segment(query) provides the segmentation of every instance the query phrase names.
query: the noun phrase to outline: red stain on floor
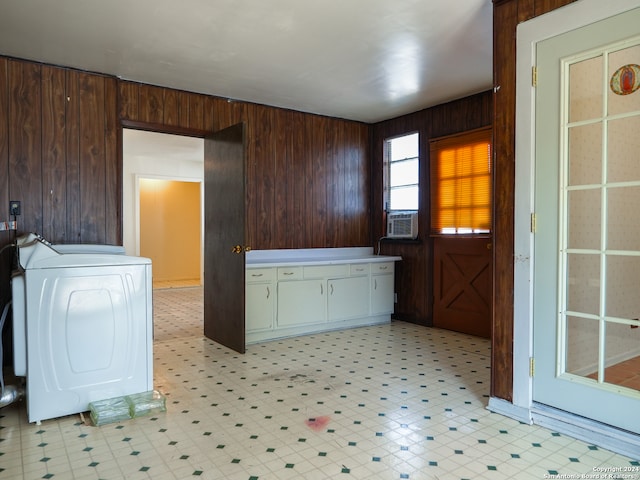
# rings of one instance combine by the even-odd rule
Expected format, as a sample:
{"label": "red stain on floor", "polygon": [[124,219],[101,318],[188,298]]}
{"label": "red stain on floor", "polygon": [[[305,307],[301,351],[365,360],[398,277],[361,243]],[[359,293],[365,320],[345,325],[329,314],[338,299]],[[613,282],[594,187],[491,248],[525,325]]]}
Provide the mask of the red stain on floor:
{"label": "red stain on floor", "polygon": [[324,429],[330,420],[330,416],[322,416],[318,417],[308,418],[305,422],[308,427],[315,431],[320,431]]}

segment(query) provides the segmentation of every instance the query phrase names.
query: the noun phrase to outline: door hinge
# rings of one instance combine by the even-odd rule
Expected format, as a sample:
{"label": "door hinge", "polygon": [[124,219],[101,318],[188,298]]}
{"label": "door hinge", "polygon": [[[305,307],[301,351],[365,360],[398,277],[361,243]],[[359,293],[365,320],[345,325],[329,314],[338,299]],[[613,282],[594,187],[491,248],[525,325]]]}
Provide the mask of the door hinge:
{"label": "door hinge", "polygon": [[536,66],[532,66],[532,85],[534,88],[537,87],[538,81],[538,71]]}
{"label": "door hinge", "polygon": [[531,233],[536,233],[537,229],[537,217],[536,213],[531,213],[531,221],[530,225]]}
{"label": "door hinge", "polygon": [[530,357],[529,362],[529,375],[532,379],[534,377],[535,369],[535,361],[534,357]]}

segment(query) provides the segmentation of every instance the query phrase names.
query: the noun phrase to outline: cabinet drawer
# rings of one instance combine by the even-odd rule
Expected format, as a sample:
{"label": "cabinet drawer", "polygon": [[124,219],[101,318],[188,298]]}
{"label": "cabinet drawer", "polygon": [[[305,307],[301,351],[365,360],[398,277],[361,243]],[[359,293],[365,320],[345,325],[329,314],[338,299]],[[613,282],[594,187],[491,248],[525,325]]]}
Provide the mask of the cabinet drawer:
{"label": "cabinet drawer", "polygon": [[366,263],[364,264],[350,264],[350,276],[361,276],[368,275],[370,272],[370,264]]}
{"label": "cabinet drawer", "polygon": [[394,262],[380,262],[378,263],[372,263],[371,266],[371,273],[374,274],[389,273],[393,273],[394,271]]}
{"label": "cabinet drawer", "polygon": [[279,267],[277,274],[278,280],[298,280],[303,278],[302,274],[303,272],[302,267]]}
{"label": "cabinet drawer", "polygon": [[275,278],[275,268],[251,268],[246,270],[245,277],[246,283],[267,282],[273,281]]}
{"label": "cabinet drawer", "polygon": [[334,277],[341,277],[348,276],[348,264],[341,264],[339,265],[328,265],[306,266],[304,268],[304,278],[307,279],[323,278]]}

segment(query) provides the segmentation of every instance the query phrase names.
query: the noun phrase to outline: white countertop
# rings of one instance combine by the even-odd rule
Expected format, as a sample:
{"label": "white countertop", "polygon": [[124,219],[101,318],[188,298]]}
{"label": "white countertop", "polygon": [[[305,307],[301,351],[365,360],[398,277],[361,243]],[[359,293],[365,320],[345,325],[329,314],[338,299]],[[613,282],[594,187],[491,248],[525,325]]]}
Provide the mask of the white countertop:
{"label": "white countertop", "polygon": [[403,259],[399,256],[374,255],[372,247],[349,247],[345,248],[288,249],[262,250],[254,250],[246,253],[246,268],[259,268],[289,266],[322,265],[353,263],[364,263],[398,261]]}

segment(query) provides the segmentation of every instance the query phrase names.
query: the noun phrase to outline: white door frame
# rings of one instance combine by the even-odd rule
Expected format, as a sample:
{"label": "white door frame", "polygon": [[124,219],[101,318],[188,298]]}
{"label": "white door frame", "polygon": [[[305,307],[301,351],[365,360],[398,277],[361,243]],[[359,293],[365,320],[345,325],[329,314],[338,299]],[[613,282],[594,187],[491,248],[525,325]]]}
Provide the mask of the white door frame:
{"label": "white door frame", "polygon": [[[533,355],[533,235],[531,231],[531,215],[534,211],[535,105],[535,96],[532,84],[532,68],[535,64],[537,43],[555,36],[640,6],[640,0],[617,0],[613,3],[600,0],[580,0],[520,24],[517,31],[516,92],[516,124],[514,238],[514,312],[513,403],[493,397],[489,402],[489,409],[527,423],[545,423],[533,401],[533,386],[530,374],[530,359]],[[573,418],[564,418],[558,421],[570,424],[569,433],[580,438],[581,433],[573,431]],[[596,427],[589,428],[589,439],[593,441],[593,431]],[[561,430],[557,424],[546,423],[556,429]],[[499,96],[499,85],[495,85],[497,92]]]}

